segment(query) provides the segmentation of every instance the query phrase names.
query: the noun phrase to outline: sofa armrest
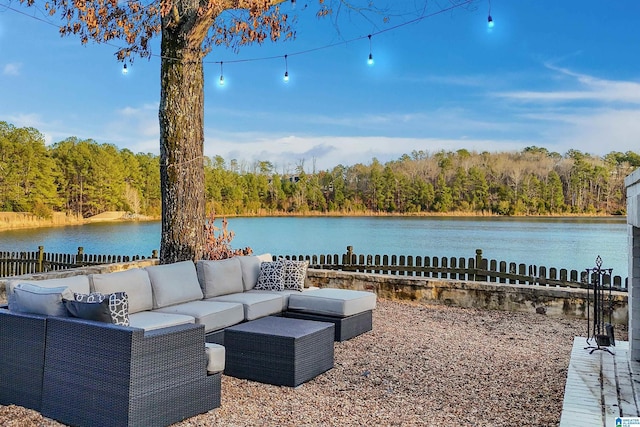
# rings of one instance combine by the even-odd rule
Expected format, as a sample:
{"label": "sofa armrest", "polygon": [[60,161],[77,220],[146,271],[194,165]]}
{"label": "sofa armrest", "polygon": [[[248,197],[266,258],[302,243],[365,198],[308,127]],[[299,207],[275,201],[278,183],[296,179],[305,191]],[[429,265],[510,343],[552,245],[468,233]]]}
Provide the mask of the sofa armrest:
{"label": "sofa armrest", "polygon": [[213,408],[217,400],[219,406],[219,392],[215,397],[215,385],[206,377],[206,359],[204,347],[204,326],[189,324],[145,332],[143,329],[72,318],[49,318],[47,326],[47,334],[42,404],[43,415],[74,425],[168,425]]}
{"label": "sofa armrest", "polygon": [[14,404],[39,411],[41,406],[41,392],[45,357],[46,317],[41,315],[12,312],[6,309],[0,309],[0,404],[5,405]]}

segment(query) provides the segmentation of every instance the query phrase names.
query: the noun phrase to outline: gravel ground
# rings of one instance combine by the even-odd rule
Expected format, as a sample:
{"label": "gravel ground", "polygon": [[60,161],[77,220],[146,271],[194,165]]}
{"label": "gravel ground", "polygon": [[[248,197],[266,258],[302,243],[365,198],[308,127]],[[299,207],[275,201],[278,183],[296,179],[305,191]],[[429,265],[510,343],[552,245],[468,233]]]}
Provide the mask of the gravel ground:
{"label": "gravel ground", "polygon": [[[342,343],[335,343],[335,368],[296,388],[273,386],[222,376],[222,406],[208,413],[191,418],[176,426],[400,426],[555,426],[559,422],[567,369],[574,336],[585,336],[586,321],[551,318],[541,315],[467,309],[392,301],[380,300],[374,314],[373,331]],[[35,412],[14,406],[0,406],[0,426],[61,426]],[[616,336],[625,341],[627,332],[617,327]]]}

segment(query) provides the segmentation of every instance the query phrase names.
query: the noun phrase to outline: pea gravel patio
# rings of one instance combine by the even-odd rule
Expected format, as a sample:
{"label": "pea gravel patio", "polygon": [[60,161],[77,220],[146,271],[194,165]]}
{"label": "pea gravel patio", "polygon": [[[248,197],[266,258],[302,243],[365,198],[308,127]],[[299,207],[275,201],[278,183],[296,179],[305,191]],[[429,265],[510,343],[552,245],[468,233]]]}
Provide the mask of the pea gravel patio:
{"label": "pea gravel patio", "polygon": [[[425,426],[557,426],[560,420],[565,384],[574,337],[586,334],[586,321],[552,318],[542,315],[466,309],[395,301],[379,300],[374,316],[373,331],[348,341],[335,343],[335,368],[296,388],[274,386],[222,376],[222,407],[175,425],[180,426],[366,426],[372,425]],[[13,406],[0,407],[0,423],[4,426],[60,426],[60,424],[42,417],[36,412]],[[618,339],[626,339],[626,331],[617,328],[616,333]]]}

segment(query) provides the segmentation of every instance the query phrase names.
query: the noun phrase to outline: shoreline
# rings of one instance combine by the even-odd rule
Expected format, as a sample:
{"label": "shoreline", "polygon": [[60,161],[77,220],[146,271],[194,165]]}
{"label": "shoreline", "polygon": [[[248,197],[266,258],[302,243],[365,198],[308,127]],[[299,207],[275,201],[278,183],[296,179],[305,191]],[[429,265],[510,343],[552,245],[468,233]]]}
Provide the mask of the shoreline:
{"label": "shoreline", "polygon": [[[72,226],[79,226],[93,223],[108,222],[133,222],[160,221],[161,217],[132,214],[124,211],[109,211],[87,218],[80,218],[76,216],[57,212],[50,218],[39,218],[30,213],[0,212],[0,232],[13,230],[46,228]],[[302,213],[270,212],[221,215],[215,215],[215,218],[247,218],[270,217],[290,217],[294,218],[315,217],[405,217],[480,218],[486,217],[491,218],[624,218],[627,216],[608,214],[564,214],[542,215],[511,215],[507,216],[488,213],[458,212],[441,213],[427,212],[402,214],[398,213],[372,212],[308,212]]]}
{"label": "shoreline", "polygon": [[79,226],[93,223],[108,222],[122,222],[145,221],[151,221],[160,220],[160,218],[149,217],[145,216],[132,214],[122,211],[110,211],[88,218],[81,218],[77,216],[58,212],[54,213],[51,218],[38,218],[36,215],[29,213],[0,212],[0,232],[5,231],[27,229],[52,228],[71,226]]}

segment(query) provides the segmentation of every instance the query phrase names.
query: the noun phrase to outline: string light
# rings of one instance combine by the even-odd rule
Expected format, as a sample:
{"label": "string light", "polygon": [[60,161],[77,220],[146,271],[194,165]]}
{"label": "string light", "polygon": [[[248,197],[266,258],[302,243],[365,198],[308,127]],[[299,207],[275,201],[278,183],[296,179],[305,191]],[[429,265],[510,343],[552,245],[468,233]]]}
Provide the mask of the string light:
{"label": "string light", "polygon": [[493,19],[491,15],[491,2],[492,1],[488,0],[489,7],[488,14],[488,19],[487,17],[488,24],[488,28],[490,29],[494,27],[494,23]]}
{"label": "string light", "polygon": [[123,66],[122,70],[121,71],[123,75],[127,75],[128,71],[126,63]]}
{"label": "string light", "polygon": [[[422,15],[418,17],[384,29],[375,32],[366,36],[361,36],[348,40],[344,40],[334,43],[297,52],[284,56],[301,55],[348,44],[361,39],[368,38],[370,42],[370,51],[368,59],[368,65],[374,65],[373,57],[371,49],[371,39],[373,35],[377,35],[416,23],[428,18],[445,13],[473,3],[477,0],[464,0],[464,1],[436,11],[432,13]],[[8,5],[0,4],[4,8],[13,12],[21,14],[31,18],[36,19],[54,27],[59,28],[57,24],[33,16],[19,10]],[[234,63],[254,62],[282,58],[282,54],[277,56],[273,56],[242,59],[227,61]],[[220,63],[221,69],[219,84],[224,86],[224,77],[222,71],[223,61],[203,61],[204,64],[211,63]],[[180,59],[151,53],[150,56],[172,61],[181,61]],[[491,9],[490,0],[489,0],[489,9],[488,22],[489,28],[493,27],[493,20],[491,16]],[[107,42],[102,43],[121,50],[123,47]],[[128,71],[125,63],[121,72],[125,75]],[[290,0],[292,7],[296,7],[296,0]],[[287,77],[288,69],[285,73],[285,78]]]}
{"label": "string light", "polygon": [[288,64],[288,60],[287,62],[288,55],[285,54],[284,56],[285,62],[285,70],[284,79],[283,77],[284,82],[288,82],[289,81]]}

